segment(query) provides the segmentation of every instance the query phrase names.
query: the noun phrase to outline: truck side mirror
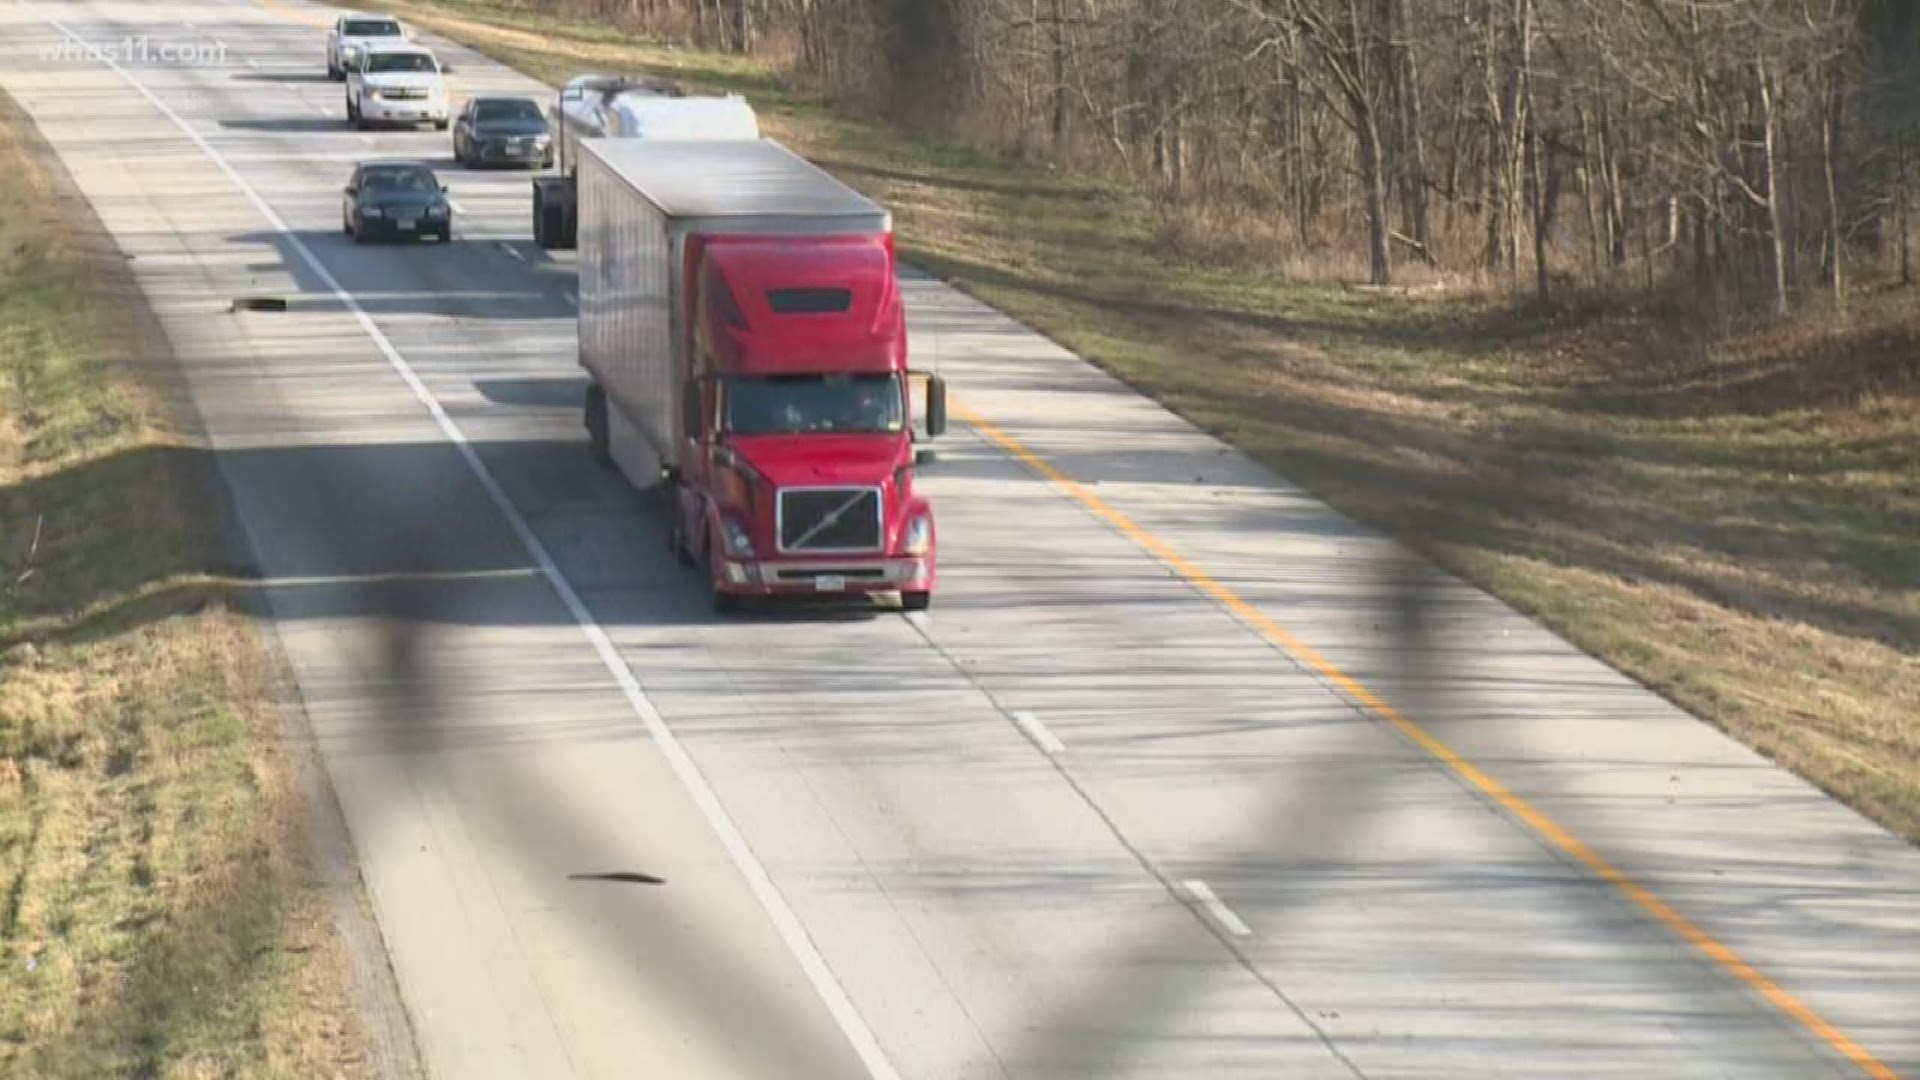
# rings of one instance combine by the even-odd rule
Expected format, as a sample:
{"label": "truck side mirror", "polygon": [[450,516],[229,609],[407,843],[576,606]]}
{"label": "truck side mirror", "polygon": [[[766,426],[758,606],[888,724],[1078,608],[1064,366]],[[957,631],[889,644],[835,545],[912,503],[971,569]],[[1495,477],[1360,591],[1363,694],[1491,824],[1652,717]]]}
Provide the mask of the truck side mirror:
{"label": "truck side mirror", "polygon": [[930,437],[939,437],[945,433],[947,425],[947,412],[946,385],[944,379],[936,374],[928,378],[926,410],[926,428]]}

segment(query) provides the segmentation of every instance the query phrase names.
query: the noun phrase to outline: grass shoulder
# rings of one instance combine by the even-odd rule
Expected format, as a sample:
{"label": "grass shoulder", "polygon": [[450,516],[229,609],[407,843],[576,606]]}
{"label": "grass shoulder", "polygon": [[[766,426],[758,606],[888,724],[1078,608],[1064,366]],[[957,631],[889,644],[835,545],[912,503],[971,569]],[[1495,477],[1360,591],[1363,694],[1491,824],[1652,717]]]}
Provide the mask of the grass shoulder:
{"label": "grass shoulder", "polygon": [[42,1077],[370,1077],[330,904],[311,863],[303,793],[277,708],[277,664],[251,620],[220,602],[225,524],[165,347],[118,253],[15,103],[0,94],[0,202],[14,209],[0,218],[0,775],[0,1075]]}

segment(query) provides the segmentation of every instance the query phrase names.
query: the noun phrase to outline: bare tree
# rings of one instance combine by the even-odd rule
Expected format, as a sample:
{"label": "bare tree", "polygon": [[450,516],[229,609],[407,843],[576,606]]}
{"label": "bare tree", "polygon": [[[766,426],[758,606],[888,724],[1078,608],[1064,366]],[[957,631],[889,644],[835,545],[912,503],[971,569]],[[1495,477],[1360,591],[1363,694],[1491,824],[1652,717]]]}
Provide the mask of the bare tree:
{"label": "bare tree", "polygon": [[532,0],[551,7],[583,4],[648,31],[747,52],[790,41],[799,78],[848,105],[941,134],[980,140],[1142,184],[1170,215],[1212,212],[1217,220],[1271,215],[1264,242],[1310,252],[1331,244],[1365,251],[1370,281],[1392,283],[1400,253],[1441,268],[1493,267],[1545,298],[1558,276],[1580,272],[1615,281],[1631,261],[1646,286],[1666,281],[1747,295],[1779,312],[1816,288],[1843,305],[1862,253],[1878,250],[1912,282],[1911,191],[1920,171],[1920,18],[1910,0],[1015,0]]}

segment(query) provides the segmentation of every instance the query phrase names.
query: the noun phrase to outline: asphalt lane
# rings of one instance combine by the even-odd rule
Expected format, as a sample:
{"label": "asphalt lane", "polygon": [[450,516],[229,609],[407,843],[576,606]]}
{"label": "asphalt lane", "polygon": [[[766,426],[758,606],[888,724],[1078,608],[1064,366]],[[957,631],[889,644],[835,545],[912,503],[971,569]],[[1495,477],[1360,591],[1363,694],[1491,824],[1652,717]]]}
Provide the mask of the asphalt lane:
{"label": "asphalt lane", "polygon": [[[1915,852],[1486,598],[1444,579],[1430,584],[1423,636],[1394,636],[1400,553],[1020,327],[932,282],[908,279],[916,349],[992,427],[959,432],[925,479],[941,519],[943,588],[930,618],[803,611],[717,622],[695,581],[665,559],[655,508],[588,464],[580,437],[568,266],[527,244],[527,175],[452,169],[446,134],[347,130],[338,86],[320,76],[319,8],[237,4],[33,3],[1,7],[0,79],[41,123],[134,263],[183,360],[272,600],[429,1066],[436,1076],[1339,1076],[1862,1076],[1824,1037],[1373,712],[1247,617],[1262,614],[1409,715],[1899,1075],[1920,1074],[1920,861]],[[422,156],[445,168],[460,210],[454,245],[356,247],[339,234],[339,187],[354,160]],[[94,43],[223,40],[220,64],[116,58],[153,101],[93,59],[50,54],[61,37],[44,16]],[[474,53],[451,48],[458,92],[539,90]],[[290,296],[285,314],[226,313],[241,292]],[[1170,550],[1241,601],[1240,611],[1163,556]],[[1085,486],[1067,488],[1008,450],[1011,441]],[[579,879],[605,870],[644,874],[665,884]]]}

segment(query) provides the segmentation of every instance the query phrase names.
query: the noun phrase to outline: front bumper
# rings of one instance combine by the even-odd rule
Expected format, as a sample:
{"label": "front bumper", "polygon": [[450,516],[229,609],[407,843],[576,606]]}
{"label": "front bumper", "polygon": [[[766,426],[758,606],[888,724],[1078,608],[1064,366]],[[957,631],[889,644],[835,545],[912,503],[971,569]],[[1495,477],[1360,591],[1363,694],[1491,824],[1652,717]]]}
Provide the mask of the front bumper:
{"label": "front bumper", "polygon": [[752,561],[720,560],[716,580],[727,593],[758,596],[841,595],[847,596],[908,591],[932,591],[935,579],[935,561],[931,555],[919,558],[901,557],[863,560],[801,561],[774,560]]}
{"label": "front bumper", "polygon": [[550,153],[550,147],[536,145],[530,141],[523,142],[518,139],[493,138],[480,141],[475,144],[478,160],[484,163],[495,164],[543,164]]}
{"label": "front bumper", "polygon": [[442,123],[448,120],[448,109],[446,105],[423,100],[386,101],[363,96],[360,105],[361,117],[370,122],[395,123]]}
{"label": "front bumper", "polygon": [[413,218],[411,227],[403,227],[404,218],[392,215],[375,218],[362,215],[359,226],[371,237],[397,239],[436,236],[450,229],[451,217],[446,215],[431,217],[423,215]]}

